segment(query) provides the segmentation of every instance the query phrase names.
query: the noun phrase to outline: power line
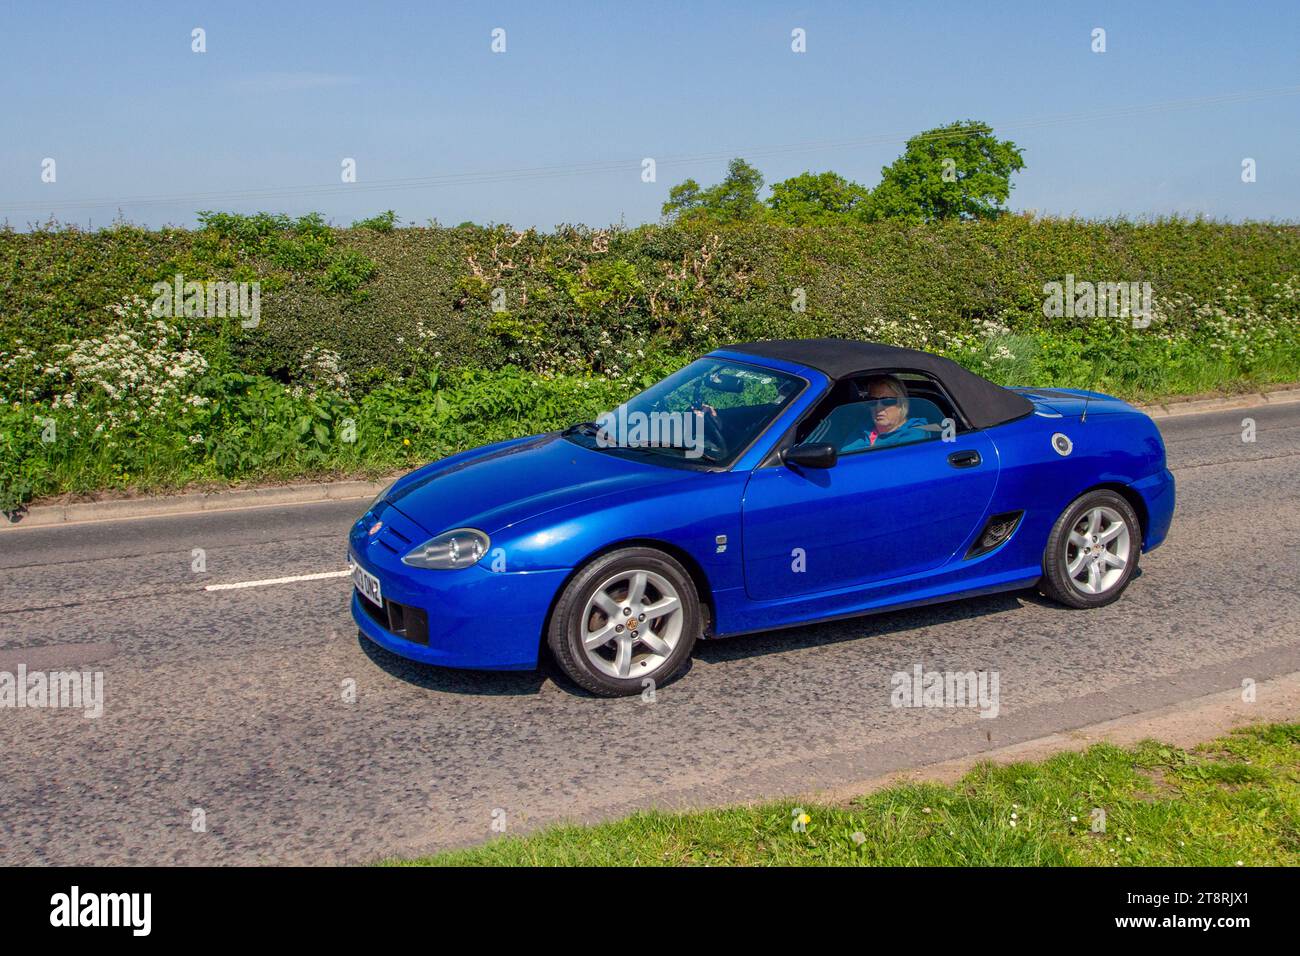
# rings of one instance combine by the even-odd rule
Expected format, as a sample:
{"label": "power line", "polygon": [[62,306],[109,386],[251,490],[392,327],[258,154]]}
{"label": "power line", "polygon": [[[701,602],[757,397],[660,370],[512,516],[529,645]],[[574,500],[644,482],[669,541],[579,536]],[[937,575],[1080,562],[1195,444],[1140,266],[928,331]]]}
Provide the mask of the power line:
{"label": "power line", "polygon": [[[641,170],[641,158],[484,171],[471,171],[410,178],[343,183],[310,184],[213,192],[76,200],[0,202],[0,211],[34,212],[103,207],[219,203],[399,191],[531,181],[620,172],[629,174]],[[999,132],[1029,130],[1052,126],[1108,120],[1253,101],[1300,94],[1300,85],[1186,99],[1086,110],[992,124]],[[939,140],[967,135],[963,130],[915,134],[897,131],[858,138],[816,141],[666,156],[655,160],[656,168],[673,168],[725,161],[736,156],[759,158],[885,145],[913,140]]]}

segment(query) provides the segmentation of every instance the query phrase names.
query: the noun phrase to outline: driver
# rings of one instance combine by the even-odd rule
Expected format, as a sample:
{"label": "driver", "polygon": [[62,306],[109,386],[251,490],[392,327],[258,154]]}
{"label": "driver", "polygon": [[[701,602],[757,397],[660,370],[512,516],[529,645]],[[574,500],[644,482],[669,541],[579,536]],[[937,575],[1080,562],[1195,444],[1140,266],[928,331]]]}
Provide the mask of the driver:
{"label": "driver", "polygon": [[861,400],[871,408],[872,416],[868,426],[864,426],[862,434],[852,439],[840,449],[841,453],[882,447],[924,440],[929,437],[923,428],[927,423],[924,418],[907,418],[909,405],[907,391],[901,380],[892,375],[876,375],[867,379],[863,390],[866,394]]}

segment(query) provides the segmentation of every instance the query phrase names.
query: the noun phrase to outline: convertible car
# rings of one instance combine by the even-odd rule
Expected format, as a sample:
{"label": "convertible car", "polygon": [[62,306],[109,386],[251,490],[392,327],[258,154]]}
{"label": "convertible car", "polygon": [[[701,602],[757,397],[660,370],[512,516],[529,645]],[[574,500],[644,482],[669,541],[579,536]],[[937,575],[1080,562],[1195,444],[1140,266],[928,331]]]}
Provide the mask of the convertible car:
{"label": "convertible car", "polygon": [[574,682],[597,695],[627,695],[667,680],[682,668],[697,641],[1034,586],[1070,608],[1096,608],[1116,600],[1134,577],[1141,553],[1161,545],[1171,524],[1175,494],[1160,433],[1148,416],[1112,396],[1073,389],[1002,388],[941,357],[919,351],[850,341],[821,339],[752,342],[718,349],[669,376],[597,421],[479,448],[429,464],[397,480],[373,502],[349,533],[353,615],[365,637],[401,656],[430,664],[473,669],[533,669],[547,651]]}

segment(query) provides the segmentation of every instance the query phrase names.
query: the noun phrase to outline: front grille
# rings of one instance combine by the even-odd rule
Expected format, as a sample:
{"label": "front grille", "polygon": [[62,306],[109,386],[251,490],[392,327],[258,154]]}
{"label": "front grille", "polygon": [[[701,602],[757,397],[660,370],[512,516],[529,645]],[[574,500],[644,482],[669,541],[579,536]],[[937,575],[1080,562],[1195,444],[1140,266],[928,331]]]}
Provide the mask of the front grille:
{"label": "front grille", "polygon": [[427,614],[423,609],[407,605],[385,598],[383,609],[378,607],[368,599],[358,593],[359,601],[368,616],[391,634],[399,638],[423,645],[428,646],[428,631]]}

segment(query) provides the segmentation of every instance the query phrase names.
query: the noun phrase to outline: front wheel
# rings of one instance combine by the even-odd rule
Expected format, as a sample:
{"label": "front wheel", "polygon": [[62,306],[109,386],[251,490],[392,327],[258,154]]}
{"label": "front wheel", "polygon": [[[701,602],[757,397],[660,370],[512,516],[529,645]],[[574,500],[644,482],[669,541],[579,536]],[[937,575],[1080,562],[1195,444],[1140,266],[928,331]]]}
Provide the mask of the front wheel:
{"label": "front wheel", "polygon": [[660,686],[685,665],[700,630],[702,621],[698,596],[688,572],[671,556],[650,548],[625,548],[596,558],[571,579],[556,605],[548,627],[547,642],[557,663],[571,679],[587,690],[603,696],[624,696],[640,693],[650,681]]}
{"label": "front wheel", "polygon": [[1066,605],[1077,608],[1096,608],[1117,600],[1127,586],[1137,568],[1141,549],[1141,526],[1134,509],[1122,495],[1108,490],[1097,490],[1086,494],[1075,500],[1059,517],[1049,537],[1043,560],[1044,576],[1039,585],[1044,594]]}

